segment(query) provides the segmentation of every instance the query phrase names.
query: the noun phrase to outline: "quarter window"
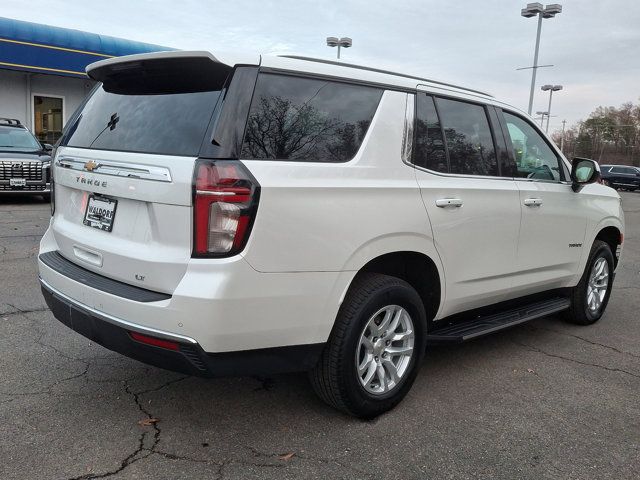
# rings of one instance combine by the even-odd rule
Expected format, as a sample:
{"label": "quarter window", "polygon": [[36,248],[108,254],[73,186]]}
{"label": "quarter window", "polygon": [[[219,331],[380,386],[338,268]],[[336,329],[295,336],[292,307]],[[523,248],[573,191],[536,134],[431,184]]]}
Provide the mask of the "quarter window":
{"label": "quarter window", "polygon": [[247,159],[263,159],[326,162],[342,162],[350,160],[357,152],[369,127],[382,95],[382,89],[323,80],[271,74],[261,74],[258,79],[251,106],[243,143],[241,157]]}
{"label": "quarter window", "polygon": [[559,159],[555,153],[539,133],[527,122],[521,118],[503,111],[511,142],[517,169],[517,177],[542,180],[557,181],[561,181],[560,164]]}
{"label": "quarter window", "polygon": [[484,106],[449,99],[437,98],[436,103],[438,111],[444,130],[449,160],[449,167],[450,173],[458,174],[495,176],[499,175],[496,152],[486,112]]}

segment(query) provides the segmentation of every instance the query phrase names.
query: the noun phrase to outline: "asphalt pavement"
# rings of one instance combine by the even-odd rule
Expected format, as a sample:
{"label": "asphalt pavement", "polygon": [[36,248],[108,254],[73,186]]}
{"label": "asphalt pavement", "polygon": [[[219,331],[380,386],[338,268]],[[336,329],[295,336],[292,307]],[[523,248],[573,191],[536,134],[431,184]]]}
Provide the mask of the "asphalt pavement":
{"label": "asphalt pavement", "polygon": [[640,464],[640,193],[622,193],[627,225],[623,257],[606,315],[596,325],[585,327],[569,325],[552,316],[460,346],[431,348],[411,392],[396,409],[372,421],[359,421],[332,410],[315,397],[303,373],[264,378],[199,379],[157,369],[119,355],[93,343],[59,323],[47,309],[38,287],[36,262],[39,239],[49,223],[49,205],[37,199],[0,196],[0,479],[278,479],[301,478],[334,479],[639,479]]}

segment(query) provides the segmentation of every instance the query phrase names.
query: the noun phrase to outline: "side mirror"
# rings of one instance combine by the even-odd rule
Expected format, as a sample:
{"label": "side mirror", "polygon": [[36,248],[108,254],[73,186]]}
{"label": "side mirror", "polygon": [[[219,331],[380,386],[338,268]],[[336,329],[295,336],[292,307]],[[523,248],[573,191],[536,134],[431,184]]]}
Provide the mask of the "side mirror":
{"label": "side mirror", "polygon": [[53,149],[53,145],[52,145],[48,143],[43,143],[42,146],[44,151],[51,152]]}
{"label": "side mirror", "polygon": [[571,175],[572,184],[572,188],[574,192],[578,191],[585,185],[597,182],[601,175],[599,166],[596,161],[589,159],[577,157],[573,159]]}

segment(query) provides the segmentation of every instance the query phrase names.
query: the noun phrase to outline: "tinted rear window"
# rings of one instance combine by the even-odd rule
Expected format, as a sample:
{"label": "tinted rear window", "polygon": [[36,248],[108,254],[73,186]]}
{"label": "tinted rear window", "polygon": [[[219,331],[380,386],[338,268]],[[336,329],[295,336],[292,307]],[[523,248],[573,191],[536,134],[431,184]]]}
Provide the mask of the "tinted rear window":
{"label": "tinted rear window", "polygon": [[486,175],[495,176],[499,175],[496,152],[487,116],[483,106],[449,99],[436,98],[437,106],[444,129],[450,165],[450,173],[470,175]]}
{"label": "tinted rear window", "polygon": [[342,162],[350,160],[357,153],[374,115],[382,94],[382,89],[323,80],[271,74],[261,74],[258,79],[251,106],[242,149],[241,157],[245,159],[269,159],[324,162]]}
{"label": "tinted rear window", "polygon": [[108,93],[100,86],[87,102],[75,123],[71,125],[65,136],[63,144],[74,147],[174,155],[197,156],[220,92],[220,91],[158,95],[127,95]]}
{"label": "tinted rear window", "polygon": [[413,161],[416,165],[435,171],[444,173],[448,173],[448,166],[446,152],[440,122],[435,107],[433,97],[420,93],[417,99],[417,118],[415,138],[415,145]]}

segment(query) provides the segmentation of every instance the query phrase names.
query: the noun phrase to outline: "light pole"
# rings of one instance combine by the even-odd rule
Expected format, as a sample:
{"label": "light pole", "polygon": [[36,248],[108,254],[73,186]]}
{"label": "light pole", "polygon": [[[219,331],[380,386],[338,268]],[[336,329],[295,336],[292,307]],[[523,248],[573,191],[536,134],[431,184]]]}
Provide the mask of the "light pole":
{"label": "light pole", "polygon": [[560,148],[562,153],[564,153],[564,148],[565,134],[565,130],[566,120],[563,120],[562,123],[563,127],[562,128],[561,145]]}
{"label": "light pole", "polygon": [[546,128],[545,133],[548,133],[550,117],[552,97],[554,91],[559,91],[563,89],[563,85],[554,85],[546,84],[548,85],[543,85],[541,88],[542,91],[548,91],[550,92],[549,97],[549,101],[547,113],[547,124]]}
{"label": "light pole", "polygon": [[544,120],[545,116],[548,116],[549,112],[547,111],[537,111],[536,114],[541,116],[540,120],[542,121],[540,123],[541,129],[544,128]]}
{"label": "light pole", "polygon": [[352,39],[348,37],[340,37],[342,38],[334,37],[327,37],[326,42],[328,47],[337,47],[337,58],[340,59],[340,52],[341,48],[348,48],[352,46]]}
{"label": "light pole", "polygon": [[562,6],[559,4],[551,4],[544,7],[540,2],[526,4],[526,8],[521,10],[521,16],[528,18],[538,15],[538,21],[537,32],[534,56],[534,63],[532,69],[532,76],[528,109],[528,113],[531,114],[532,110],[535,86],[536,74],[538,68],[538,56],[542,22],[543,18],[552,18],[557,14],[562,13]]}

